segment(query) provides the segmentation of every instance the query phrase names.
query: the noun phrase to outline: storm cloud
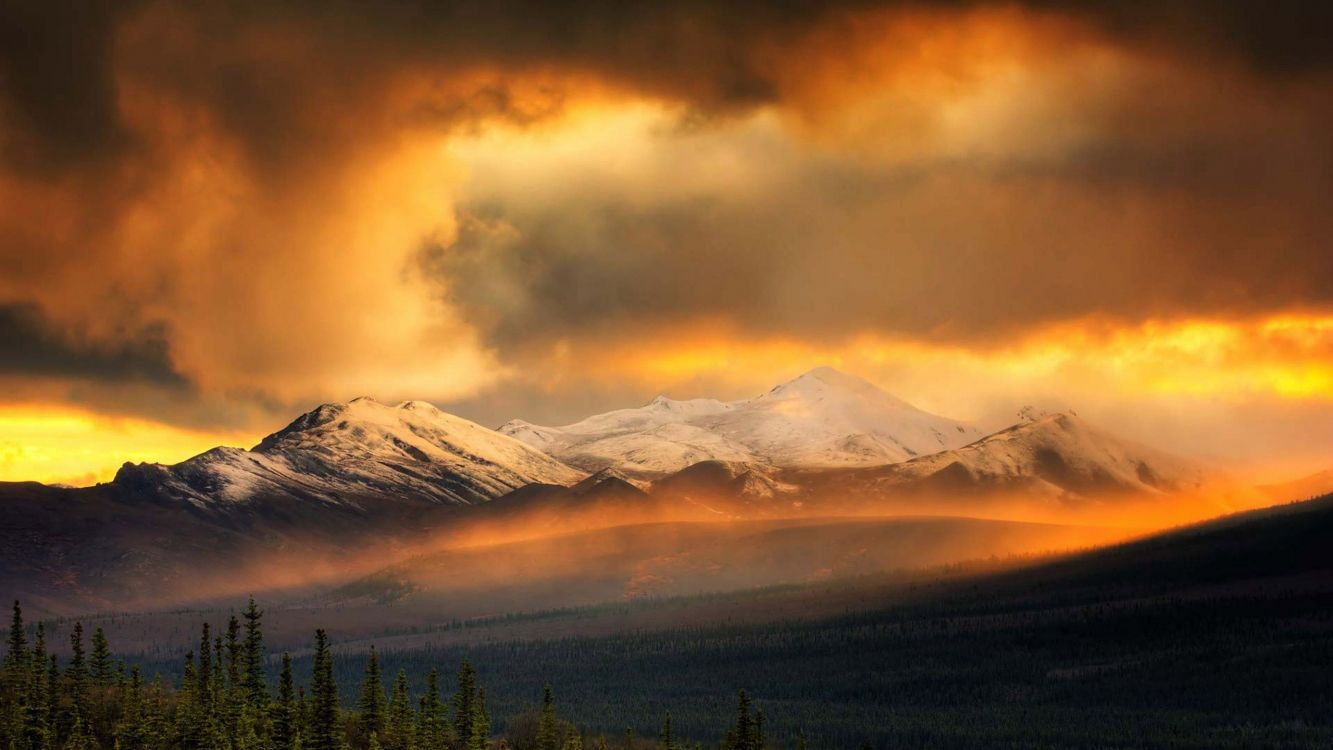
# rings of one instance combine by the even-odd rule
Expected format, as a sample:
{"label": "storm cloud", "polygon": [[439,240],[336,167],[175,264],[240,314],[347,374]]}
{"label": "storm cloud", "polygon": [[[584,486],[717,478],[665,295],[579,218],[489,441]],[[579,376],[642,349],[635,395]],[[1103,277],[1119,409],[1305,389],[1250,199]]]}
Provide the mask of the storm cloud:
{"label": "storm cloud", "polygon": [[[286,416],[291,409],[362,394],[482,405],[469,415],[495,421],[555,393],[570,413],[612,406],[650,386],[598,383],[549,366],[598,347],[620,354],[680,344],[682,330],[722,330],[731,342],[776,341],[813,348],[859,336],[994,350],[1051,327],[1090,319],[1118,325],[1329,314],[1333,293],[1328,196],[1333,187],[1331,5],[1305,2],[984,2],[979,0],[800,2],[490,2],[70,3],[21,0],[0,5],[0,368],[21,392],[198,426]],[[44,381],[106,382],[112,390],[47,390]]]}

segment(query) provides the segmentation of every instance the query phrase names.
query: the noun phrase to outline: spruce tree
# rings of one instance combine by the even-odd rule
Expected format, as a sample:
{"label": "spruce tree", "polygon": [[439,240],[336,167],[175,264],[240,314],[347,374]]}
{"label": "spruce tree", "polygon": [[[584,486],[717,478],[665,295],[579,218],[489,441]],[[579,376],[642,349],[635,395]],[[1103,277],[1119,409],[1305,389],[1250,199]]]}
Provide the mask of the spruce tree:
{"label": "spruce tree", "polygon": [[261,750],[267,747],[260,735],[261,729],[260,718],[256,710],[248,702],[240,702],[237,707],[237,714],[234,728],[231,734],[231,745],[229,750]]}
{"label": "spruce tree", "polygon": [[284,651],[279,679],[277,700],[273,710],[272,743],[273,750],[292,750],[299,732],[300,715],[295,693],[290,652]]}
{"label": "spruce tree", "polygon": [[808,741],[807,736],[803,728],[798,731],[797,744],[797,750],[808,750]]}
{"label": "spruce tree", "polygon": [[75,714],[68,737],[64,746],[65,750],[96,750],[96,745],[92,737],[89,735],[85,721],[81,716]]}
{"label": "spruce tree", "polygon": [[671,713],[667,711],[664,717],[660,737],[663,750],[674,750],[675,746],[672,731]]}
{"label": "spruce tree", "polygon": [[23,723],[26,735],[22,743],[27,750],[47,750],[51,740],[49,693],[46,670],[47,662],[44,625],[39,622],[36,628],[34,644],[29,656],[29,663],[26,667],[26,694],[24,701],[26,712]]}
{"label": "spruce tree", "polygon": [[26,667],[28,656],[26,646],[26,636],[21,607],[19,600],[14,600],[12,619],[7,641],[7,648],[4,665],[7,672],[20,669]]}
{"label": "spruce tree", "polygon": [[243,665],[243,679],[245,690],[251,704],[258,708],[263,708],[268,705],[269,695],[264,670],[264,651],[262,629],[262,621],[263,612],[256,605],[254,598],[250,597],[248,606],[243,615],[245,634]]}
{"label": "spruce tree", "polygon": [[196,672],[196,683],[200,696],[206,696],[210,690],[210,683],[212,674],[211,651],[212,647],[209,624],[204,622],[201,628],[201,635],[199,651],[199,663]]}
{"label": "spruce tree", "polygon": [[360,697],[357,707],[359,712],[358,725],[361,736],[368,738],[371,734],[384,735],[385,724],[386,701],[378,658],[373,644],[370,648],[364,673]]}
{"label": "spruce tree", "polygon": [[226,634],[226,651],[227,655],[226,670],[227,681],[226,686],[231,695],[238,695],[241,684],[241,676],[242,648],[240,640],[240,623],[234,615],[229,618]]}
{"label": "spruce tree", "polygon": [[552,688],[549,683],[544,686],[541,712],[539,718],[536,738],[537,750],[558,750],[557,727]]}
{"label": "spruce tree", "polygon": [[86,721],[89,715],[88,696],[88,672],[84,649],[82,623],[76,622],[70,635],[71,649],[71,658],[65,672],[65,676],[70,700],[71,720],[77,718],[82,718],[85,723],[83,728],[86,732]]}
{"label": "spruce tree", "polygon": [[468,745],[468,750],[486,750],[489,743],[491,727],[490,717],[486,705],[486,693],[484,689],[479,688],[473,706],[472,732]]}
{"label": "spruce tree", "polygon": [[316,634],[312,687],[310,728],[308,738],[303,743],[304,750],[341,750],[343,739],[339,721],[339,712],[337,688],[333,675],[332,658],[326,633],[323,629],[317,629]]}
{"label": "spruce tree", "polygon": [[115,750],[146,750],[146,722],[144,693],[141,673],[139,667],[135,666],[132,670],[129,685],[122,702],[122,716],[115,728]]}
{"label": "spruce tree", "polygon": [[176,695],[175,716],[175,734],[183,750],[200,750],[206,746],[205,711],[203,704],[206,686],[200,686],[194,651],[188,651],[185,657],[180,688]]}
{"label": "spruce tree", "polygon": [[168,747],[172,740],[170,728],[168,724],[166,698],[161,676],[157,675],[149,692],[146,704],[144,723],[145,727],[144,736],[145,746],[151,750]]}
{"label": "spruce tree", "polygon": [[456,741],[461,745],[466,745],[472,735],[472,724],[476,686],[475,671],[468,660],[464,659],[461,663],[457,678],[457,687],[453,699],[454,720],[453,724]]}
{"label": "spruce tree", "polygon": [[425,693],[420,702],[417,734],[418,746],[426,750],[439,750],[449,744],[448,732],[449,728],[446,715],[446,710],[439,691],[439,675],[437,669],[432,668],[427,677]]}
{"label": "spruce tree", "polygon": [[395,678],[386,716],[384,734],[385,740],[384,744],[385,750],[410,750],[414,745],[414,735],[415,723],[405,670],[400,669]]}
{"label": "spruce tree", "polygon": [[20,604],[16,599],[14,606],[3,669],[0,680],[0,739],[5,745],[16,749],[21,739],[27,736],[28,700],[28,678],[29,656],[26,645],[26,637]]}
{"label": "spruce tree", "polygon": [[756,746],[755,726],[751,714],[751,704],[747,693],[742,689],[738,694],[737,715],[732,734],[732,749],[737,750],[755,750]]}
{"label": "spruce tree", "polygon": [[215,636],[213,645],[212,671],[208,680],[207,703],[207,726],[210,744],[224,743],[232,731],[231,715],[224,675],[224,657],[223,640],[221,636]]}
{"label": "spruce tree", "polygon": [[766,747],[765,730],[765,717],[761,707],[756,709],[755,730],[755,735],[754,746],[755,750],[762,750]]}
{"label": "spruce tree", "polygon": [[109,687],[114,683],[116,675],[108,642],[103,629],[99,626],[94,631],[92,640],[91,663],[91,675],[95,684],[101,687]]}
{"label": "spruce tree", "polygon": [[46,674],[47,724],[49,732],[50,741],[53,746],[58,744],[60,707],[62,700],[60,673],[56,654],[50,654]]}

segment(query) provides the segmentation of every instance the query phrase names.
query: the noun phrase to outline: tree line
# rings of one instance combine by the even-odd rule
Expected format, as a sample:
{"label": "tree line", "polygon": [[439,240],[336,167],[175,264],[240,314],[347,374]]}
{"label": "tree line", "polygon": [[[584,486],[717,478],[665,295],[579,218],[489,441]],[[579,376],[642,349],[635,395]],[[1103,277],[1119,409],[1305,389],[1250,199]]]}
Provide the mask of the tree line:
{"label": "tree line", "polygon": [[[504,731],[495,733],[484,687],[478,683],[476,670],[465,658],[457,670],[453,694],[445,697],[438,668],[429,670],[422,693],[413,695],[405,670],[399,669],[386,692],[379,656],[370,647],[358,696],[345,706],[334,678],[334,657],[326,631],[315,630],[309,680],[298,685],[290,652],[282,652],[276,687],[268,683],[261,610],[252,598],[240,619],[232,615],[221,634],[202,624],[198,647],[184,654],[179,679],[165,679],[159,672],[148,683],[138,666],[115,660],[103,629],[95,628],[87,651],[82,623],[73,624],[69,654],[64,664],[48,648],[44,625],[38,622],[30,639],[19,602],[15,601],[0,681],[0,739],[7,750],[586,750],[701,750],[705,745],[675,736],[669,711],[663,716],[659,737],[639,741],[629,729],[620,737],[595,736],[557,715],[553,687],[545,685],[538,705],[504,721]],[[741,690],[734,716],[718,744],[722,750],[767,750],[781,746],[807,750],[803,732],[786,744],[769,741],[763,711]]]}

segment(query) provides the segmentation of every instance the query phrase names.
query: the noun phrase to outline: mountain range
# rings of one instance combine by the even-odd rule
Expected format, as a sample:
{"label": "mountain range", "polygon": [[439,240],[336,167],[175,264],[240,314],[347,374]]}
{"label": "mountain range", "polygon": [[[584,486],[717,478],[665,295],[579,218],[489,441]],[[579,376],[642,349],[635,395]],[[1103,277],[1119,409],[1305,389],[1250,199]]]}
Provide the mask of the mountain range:
{"label": "mountain range", "polygon": [[52,594],[97,595],[108,590],[126,590],[167,570],[181,586],[190,587],[188,571],[205,559],[230,559],[234,577],[244,562],[272,552],[291,562],[320,550],[373,549],[386,555],[471,519],[540,518],[539,526],[558,528],[577,512],[629,513],[631,521],[673,519],[683,510],[723,518],[816,512],[827,497],[875,499],[877,512],[892,511],[894,500],[932,493],[949,501],[997,492],[1023,492],[1060,505],[1132,495],[1168,502],[1173,493],[1200,489],[1212,475],[1201,465],[1112,436],[1069,413],[1031,417],[990,436],[971,424],[925,412],[851,375],[820,367],[753,398],[737,401],[655,399],[645,406],[600,414],[560,428],[512,421],[495,431],[417,400],[391,405],[365,398],[317,407],[247,450],[221,446],[174,465],[125,463],[112,482],[85,488],[60,488],[28,483],[0,483],[0,524],[8,541],[0,558],[0,584]]}
{"label": "mountain range", "polygon": [[810,487],[839,487],[886,493],[933,488],[958,492],[1021,490],[1067,498],[1124,493],[1160,494],[1202,488],[1209,473],[1198,464],[1128,441],[1091,426],[1071,412],[1051,415],[1026,414],[1018,424],[989,435],[972,425],[921,410],[858,378],[823,366],[748,400],[725,402],[709,399],[673,400],[660,395],[645,406],[600,414],[564,427],[545,427],[513,420],[495,431],[417,400],[388,405],[366,397],[317,407],[247,450],[219,447],[174,465],[125,463],[112,483],[118,491],[210,512],[232,512],[241,506],[277,503],[371,513],[386,500],[422,507],[480,505],[532,485],[567,487],[581,495],[589,488],[578,483],[608,477],[646,489],[725,484],[746,497],[798,495]]}

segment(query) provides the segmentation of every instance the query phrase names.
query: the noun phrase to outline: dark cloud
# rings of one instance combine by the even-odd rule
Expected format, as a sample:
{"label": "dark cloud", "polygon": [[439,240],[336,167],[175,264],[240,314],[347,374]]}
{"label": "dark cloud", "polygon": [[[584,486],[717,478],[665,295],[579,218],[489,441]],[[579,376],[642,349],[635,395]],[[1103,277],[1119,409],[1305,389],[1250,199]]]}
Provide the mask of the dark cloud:
{"label": "dark cloud", "polygon": [[107,345],[76,341],[54,328],[34,306],[20,304],[0,304],[0,377],[29,376],[118,381],[140,381],[175,388],[185,388],[189,382],[172,367],[166,340],[161,330],[153,330]]}
{"label": "dark cloud", "polygon": [[23,170],[44,172],[87,163],[125,148],[131,140],[118,116],[111,58],[116,21],[133,8],[133,3],[16,0],[0,4],[0,155],[5,163]]}
{"label": "dark cloud", "polygon": [[[1142,50],[1168,68],[1235,70],[1262,93],[1224,88],[1186,103],[1171,102],[1178,90],[1055,91],[1098,137],[1051,155],[931,155],[886,163],[787,133],[797,153],[776,153],[779,169],[735,191],[714,187],[663,195],[653,182],[592,186],[562,174],[549,204],[527,201],[519,184],[467,193],[458,240],[424,249],[420,263],[502,355],[556,337],[634,335],[690,317],[719,317],[749,332],[825,338],[866,329],[980,338],[1021,326],[1092,313],[1135,318],[1333,304],[1333,256],[1327,250],[1330,181],[1330,2],[1218,0],[989,3],[969,0],[804,2],[613,1],[130,3],[13,0],[0,3],[0,195],[29,199],[0,207],[0,277],[5,299],[39,300],[60,326],[23,303],[0,307],[0,374],[188,385],[171,360],[216,394],[253,386],[235,399],[286,409],[317,376],[351,365],[328,353],[359,349],[384,360],[391,340],[411,357],[429,336],[390,338],[385,332],[407,306],[365,304],[391,295],[375,262],[402,255],[360,237],[352,215],[413,201],[332,188],[345,182],[445,193],[435,181],[393,180],[375,169],[408,129],[463,133],[501,122],[527,128],[562,112],[582,84],[679,102],[690,114],[675,138],[724,131],[760,105],[797,110],[818,130],[821,105],[789,77],[828,48],[805,45],[809,32],[828,24],[835,49],[846,18],[885,9],[1023,8],[1088,24],[1098,40]],[[65,328],[105,317],[123,334],[85,343]],[[407,212],[384,223],[430,235],[452,208],[442,196],[439,222]],[[96,392],[84,400],[163,410],[152,391],[131,397]],[[168,331],[142,323],[144,309],[174,323]],[[1035,141],[1061,122],[1037,122]],[[327,387],[357,388],[371,374]],[[103,298],[128,308],[107,316]],[[648,178],[677,179],[683,166]],[[1225,79],[1194,78],[1203,90]],[[861,72],[853,55],[844,78]],[[205,419],[227,410],[210,402]],[[282,397],[265,391],[282,379]]]}
{"label": "dark cloud", "polygon": [[[889,8],[956,10],[995,5],[981,0],[847,0],[840,2],[702,2],[496,0],[492,2],[320,2],[152,4],[18,0],[0,5],[0,101],[6,161],[33,170],[57,169],[123,152],[134,141],[117,108],[116,66],[124,65],[204,109],[246,143],[260,162],[279,163],[328,145],[330,126],[326,99],[341,91],[347,115],[358,111],[367,94],[394,72],[422,65],[443,77],[465,69],[555,69],[577,71],[631,88],[680,99],[706,110],[723,110],[776,101],[783,95],[776,73],[784,48],[810,27],[843,14]],[[1067,2],[1026,0],[1030,9],[1083,19],[1112,36],[1165,48],[1171,53],[1232,56],[1266,75],[1302,75],[1333,64],[1333,4],[1295,0],[1187,0],[1169,3],[1110,0]],[[497,108],[496,89],[459,92],[434,108],[452,116]],[[180,44],[165,43],[160,33],[126,39],[126,30],[155,12],[192,37]],[[270,46],[286,44],[294,51],[274,53]]]}
{"label": "dark cloud", "polygon": [[1197,144],[1173,148],[1117,142],[1075,150],[1058,158],[941,161],[892,167],[838,159],[797,157],[759,191],[713,189],[690,197],[643,200],[658,174],[605,189],[571,186],[559,200],[528,204],[519,199],[476,202],[466,207],[455,242],[423,248],[422,263],[496,346],[514,350],[559,339],[662,329],[684,319],[725,319],[751,332],[816,340],[871,330],[969,340],[992,338],[1032,325],[1098,314],[1130,320],[1187,315],[1244,315],[1251,311],[1333,306],[1333,257],[1324,244],[1333,222],[1317,205],[1333,186],[1333,152],[1288,140],[1287,145],[1232,152]]}

